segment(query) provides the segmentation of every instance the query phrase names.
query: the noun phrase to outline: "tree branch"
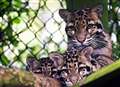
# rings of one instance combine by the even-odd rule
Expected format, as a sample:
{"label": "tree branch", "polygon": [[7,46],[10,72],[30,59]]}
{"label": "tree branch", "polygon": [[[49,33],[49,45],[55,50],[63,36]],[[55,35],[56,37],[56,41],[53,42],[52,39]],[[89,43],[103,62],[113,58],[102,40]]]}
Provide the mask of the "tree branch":
{"label": "tree branch", "polygon": [[18,69],[12,69],[0,67],[0,87],[61,87],[59,82],[58,81],[54,79],[40,74],[36,74],[22,70]]}

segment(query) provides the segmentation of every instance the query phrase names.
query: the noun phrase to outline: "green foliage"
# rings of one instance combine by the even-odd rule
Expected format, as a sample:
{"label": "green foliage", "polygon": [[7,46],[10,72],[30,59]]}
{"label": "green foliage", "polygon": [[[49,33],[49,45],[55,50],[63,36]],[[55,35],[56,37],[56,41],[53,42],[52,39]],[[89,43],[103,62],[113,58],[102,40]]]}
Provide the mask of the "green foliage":
{"label": "green foliage", "polygon": [[21,15],[24,13],[29,14],[29,12],[31,12],[29,8],[27,8],[28,4],[29,4],[28,1],[24,1],[24,2],[21,0],[0,0],[0,19],[3,21],[0,21],[0,48],[1,46],[0,51],[1,49],[0,54],[1,58],[0,60],[3,65],[7,65],[9,63],[9,59],[5,56],[3,52],[4,52],[4,47],[9,45],[9,46],[11,45],[15,47],[17,47],[18,43],[19,43],[17,35],[17,32],[16,34],[13,28],[13,25],[16,24],[20,24],[22,20],[21,19]]}
{"label": "green foliage", "polygon": [[0,59],[1,63],[6,66],[7,66],[10,61],[8,60],[6,56],[2,55]]}
{"label": "green foliage", "polygon": [[115,59],[119,59],[120,57],[120,44],[113,44],[113,56]]}
{"label": "green foliage", "polygon": [[120,57],[120,22],[119,24],[120,20],[120,1],[118,0],[110,0],[109,5],[109,6],[113,8],[109,8],[108,12],[109,14],[109,28],[110,34],[114,33],[116,37],[117,41],[113,43],[113,56],[115,59],[119,59]]}
{"label": "green foliage", "polygon": [[[27,12],[28,9],[26,8],[27,4],[26,3],[28,2],[23,2],[20,0],[0,0],[0,5],[1,3],[0,8],[0,17],[4,20],[6,21],[7,25],[3,25],[0,27],[2,29],[0,31],[5,31],[0,33],[4,34],[1,36],[1,38],[3,41],[3,42],[2,46],[7,45],[3,43],[8,43],[10,40],[10,43],[16,46],[18,42],[13,33],[12,24],[16,23],[20,23],[20,21],[19,17],[23,12]],[[14,17],[13,15],[12,17],[12,13],[14,16],[13,12],[17,14],[18,14],[18,15]],[[4,29],[2,26],[5,26]]]}

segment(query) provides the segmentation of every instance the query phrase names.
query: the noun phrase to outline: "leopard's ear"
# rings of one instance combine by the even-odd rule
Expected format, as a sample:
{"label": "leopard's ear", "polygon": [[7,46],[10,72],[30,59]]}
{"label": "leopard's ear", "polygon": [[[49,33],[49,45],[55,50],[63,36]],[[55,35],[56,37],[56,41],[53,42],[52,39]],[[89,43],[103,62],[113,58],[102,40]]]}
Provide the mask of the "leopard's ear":
{"label": "leopard's ear", "polygon": [[100,18],[101,16],[102,18],[103,11],[103,7],[100,3],[100,5],[98,5],[92,8],[92,12],[96,12]]}
{"label": "leopard's ear", "polygon": [[26,61],[27,63],[26,70],[31,71],[33,71],[38,67],[39,63],[37,59],[33,57],[28,57]]}
{"label": "leopard's ear", "polygon": [[70,12],[66,9],[60,9],[59,12],[60,17],[66,22],[70,19],[72,15],[71,12]]}
{"label": "leopard's ear", "polygon": [[57,52],[52,52],[49,54],[49,58],[54,62],[55,67],[62,67],[64,62],[62,54],[61,54]]}

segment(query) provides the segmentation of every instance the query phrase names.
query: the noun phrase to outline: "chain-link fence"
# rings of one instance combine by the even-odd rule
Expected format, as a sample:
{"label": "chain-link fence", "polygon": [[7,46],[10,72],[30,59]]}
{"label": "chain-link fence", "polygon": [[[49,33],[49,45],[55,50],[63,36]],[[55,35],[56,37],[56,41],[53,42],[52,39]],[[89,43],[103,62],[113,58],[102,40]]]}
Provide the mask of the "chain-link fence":
{"label": "chain-link fence", "polygon": [[[28,56],[32,56],[38,58],[44,57],[48,56],[48,53],[52,51],[58,51],[62,53],[63,52],[66,50],[67,46],[66,41],[67,43],[67,37],[65,33],[65,24],[58,14],[59,9],[64,8],[66,8],[66,0],[0,0],[0,65],[4,65],[10,67],[14,66],[17,67],[23,68],[24,67],[26,63],[26,59]],[[119,12],[120,14],[120,2],[116,0],[107,0],[109,1],[108,5],[109,4],[108,8],[109,10],[109,22],[111,30],[112,30],[111,33],[115,33],[112,35],[118,35],[118,41],[120,40],[119,31],[118,31],[120,27],[119,28],[120,23],[118,20],[120,17]],[[114,48],[113,52],[114,50],[115,57],[120,57],[120,51],[115,51],[118,50],[120,47],[120,45],[116,45],[112,48]],[[113,40],[117,40],[115,36]],[[115,13],[116,10],[113,10],[117,8],[117,12]]]}
{"label": "chain-link fence", "polygon": [[38,58],[47,56],[49,52],[54,51],[64,52],[67,46],[66,42],[67,40],[64,29],[65,24],[60,17],[58,13],[58,10],[61,8],[66,8],[66,5],[65,0],[8,0],[10,1],[1,0],[0,2],[2,9],[0,9],[2,12],[4,11],[3,15],[1,12],[0,21],[0,46],[1,44],[0,51],[0,56],[1,56],[0,60],[0,64],[3,65],[10,67],[14,66],[17,67],[24,67],[26,63],[26,59],[28,56],[32,56]]}

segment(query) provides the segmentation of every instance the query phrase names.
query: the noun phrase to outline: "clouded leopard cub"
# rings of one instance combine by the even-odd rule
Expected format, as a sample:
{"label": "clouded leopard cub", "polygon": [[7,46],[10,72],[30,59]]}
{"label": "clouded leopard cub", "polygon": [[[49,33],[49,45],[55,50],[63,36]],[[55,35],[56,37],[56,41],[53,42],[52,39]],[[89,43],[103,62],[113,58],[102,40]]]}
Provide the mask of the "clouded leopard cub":
{"label": "clouded leopard cub", "polygon": [[[81,53],[78,52],[78,50],[72,50],[72,49],[68,51],[67,51],[63,54],[62,54],[55,52],[50,53],[48,57],[46,58],[42,58],[38,60],[37,60],[33,58],[28,58],[27,61],[27,69],[30,71],[35,72],[33,73],[40,75],[41,77],[40,76],[41,80],[43,78],[46,78],[42,80],[49,79],[54,79],[52,80],[56,82],[59,81],[60,85],[63,87],[70,87],[76,84],[76,83],[80,83],[85,77],[91,73],[91,67],[88,66],[90,65],[86,65],[86,61],[90,59],[89,58],[88,56],[90,56],[92,51],[90,47],[86,47],[85,49],[81,51]],[[54,82],[53,83],[54,85]]]}
{"label": "clouded leopard cub", "polygon": [[113,62],[112,57],[112,45],[110,37],[104,30],[101,20],[100,21],[102,10],[102,6],[100,5],[92,8],[87,8],[79,10],[78,10],[71,12],[65,9],[60,9],[59,12],[60,15],[66,23],[66,27],[65,30],[68,37],[68,49],[70,48],[74,48],[80,50],[84,49],[84,48],[89,46],[93,48],[94,49],[91,55],[93,60],[94,58],[101,67],[102,67],[112,63]]}
{"label": "clouded leopard cub", "polygon": [[36,78],[35,83],[35,87],[62,87],[61,82],[57,80],[57,77],[55,78],[52,77],[57,76],[57,70],[56,66],[57,68],[57,63],[60,61],[56,60],[53,61],[53,58],[52,60],[48,57],[39,59],[38,61],[37,59],[30,57],[32,58],[28,58],[27,61],[27,67],[26,67],[28,71],[35,73],[33,74]]}

